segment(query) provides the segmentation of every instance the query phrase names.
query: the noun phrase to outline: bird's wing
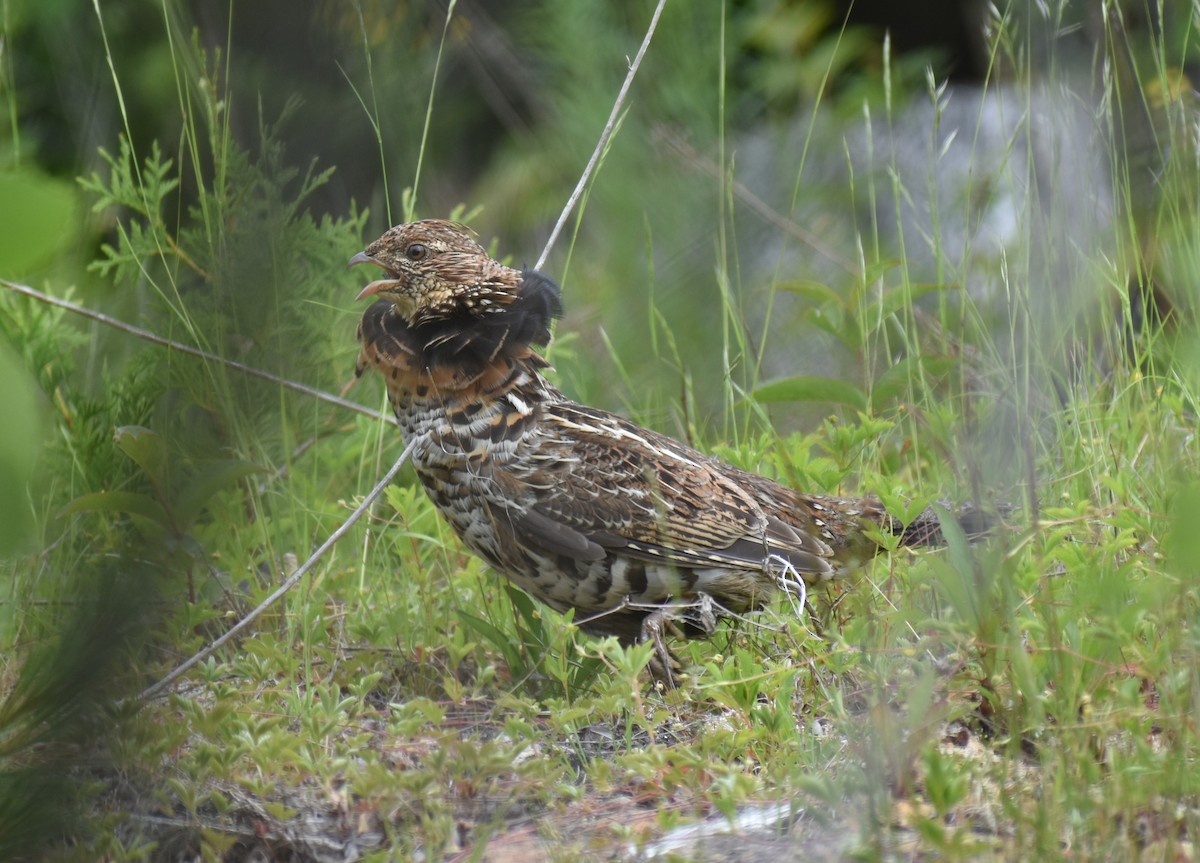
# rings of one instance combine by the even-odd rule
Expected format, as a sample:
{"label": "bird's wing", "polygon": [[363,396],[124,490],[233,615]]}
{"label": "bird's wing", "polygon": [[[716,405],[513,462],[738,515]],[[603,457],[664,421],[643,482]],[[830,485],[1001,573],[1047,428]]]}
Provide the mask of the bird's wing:
{"label": "bird's wing", "polygon": [[[800,573],[826,577],[830,572],[830,547],[807,531],[782,521],[765,508],[754,492],[732,479],[728,467],[679,443],[609,413],[564,401],[542,405],[538,445],[529,447],[514,482],[524,491],[525,512],[512,515],[512,524],[527,540],[550,552],[582,560],[595,560],[610,552],[684,568],[723,567],[760,570],[771,554],[785,559]],[[776,492],[785,499],[795,495],[778,486]]]}

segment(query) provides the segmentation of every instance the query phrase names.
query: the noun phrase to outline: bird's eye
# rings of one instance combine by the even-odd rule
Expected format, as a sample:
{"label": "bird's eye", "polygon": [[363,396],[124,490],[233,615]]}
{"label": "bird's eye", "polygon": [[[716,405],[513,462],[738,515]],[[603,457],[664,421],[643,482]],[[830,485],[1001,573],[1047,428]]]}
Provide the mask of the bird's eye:
{"label": "bird's eye", "polygon": [[405,253],[407,258],[411,261],[418,262],[424,260],[428,254],[428,249],[426,245],[419,243],[413,243],[407,247]]}

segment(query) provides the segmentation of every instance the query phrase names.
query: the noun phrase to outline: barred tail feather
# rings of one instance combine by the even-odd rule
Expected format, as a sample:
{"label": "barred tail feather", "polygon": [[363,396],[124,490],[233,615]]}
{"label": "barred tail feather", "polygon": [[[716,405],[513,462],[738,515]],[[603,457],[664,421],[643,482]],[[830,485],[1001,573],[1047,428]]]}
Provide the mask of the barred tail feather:
{"label": "barred tail feather", "polygon": [[[902,527],[893,519],[893,532],[899,534],[902,547],[935,547],[947,544],[939,515],[931,506],[922,512],[906,526]],[[953,511],[954,518],[968,539],[974,541],[992,533],[1001,523],[1001,516],[1008,508],[1001,508],[999,513],[984,511],[969,503]]]}

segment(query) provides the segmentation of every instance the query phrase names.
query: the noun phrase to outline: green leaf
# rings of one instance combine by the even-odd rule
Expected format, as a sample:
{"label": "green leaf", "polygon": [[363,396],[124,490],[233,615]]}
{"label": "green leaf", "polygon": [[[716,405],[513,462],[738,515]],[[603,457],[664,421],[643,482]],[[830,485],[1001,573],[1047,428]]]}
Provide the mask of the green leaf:
{"label": "green leaf", "polygon": [[806,317],[807,321],[820,330],[835,338],[844,345],[853,350],[858,342],[857,329],[857,324],[850,315],[843,310],[835,308],[831,314],[827,314],[821,309],[811,310]]}
{"label": "green leaf", "polygon": [[872,388],[870,400],[871,407],[877,409],[892,402],[905,392],[911,380],[926,380],[943,377],[954,369],[957,360],[945,357],[911,356],[902,359],[890,367],[877,378]]}
{"label": "green leaf", "polygon": [[932,503],[927,498],[919,496],[914,498],[906,495],[895,493],[888,489],[882,488],[877,490],[877,495],[887,512],[906,526],[912,523]]}
{"label": "green leaf", "polygon": [[218,492],[246,476],[256,473],[266,472],[266,468],[241,460],[223,460],[206,465],[194,475],[180,493],[173,507],[180,525],[188,526],[197,518],[214,495]]}
{"label": "green leaf", "polygon": [[534,601],[527,593],[510,584],[505,584],[506,591],[517,613],[515,622],[519,624],[523,622],[529,633],[542,633],[544,627],[539,610]]}
{"label": "green leaf", "polygon": [[937,515],[947,549],[947,559],[931,559],[930,568],[939,581],[942,592],[960,617],[978,633],[988,624],[987,615],[988,599],[991,589],[989,574],[979,565],[974,556],[970,544],[962,527],[953,513],[943,505],[935,503],[930,506]]}
{"label": "green leaf", "polygon": [[955,515],[945,506],[939,503],[930,505],[937,515],[952,565],[964,576],[970,575],[976,568],[971,554],[969,542],[963,529]]}
{"label": "green leaf", "polygon": [[1195,573],[1200,570],[1200,532],[1195,528],[1200,521],[1200,483],[1193,482],[1185,485],[1176,491],[1169,506],[1171,525],[1165,545],[1169,564],[1174,571],[1186,577],[1194,577]]}
{"label": "green leaf", "polygon": [[846,405],[862,410],[866,409],[867,399],[863,391],[853,384],[839,379],[810,376],[797,376],[767,383],[755,389],[751,394],[754,399],[763,403],[786,402],[826,402]]}
{"label": "green leaf", "polygon": [[5,420],[0,425],[0,488],[8,492],[0,496],[0,555],[10,553],[31,539],[32,514],[27,491],[35,459],[42,437],[33,382],[16,357],[4,345],[0,345],[0,389],[5,395]]}
{"label": "green leaf", "polygon": [[72,501],[60,511],[59,516],[85,511],[96,512],[119,512],[143,517],[172,530],[171,520],[165,508],[151,496],[134,492],[108,491],[86,494],[81,496]]}
{"label": "green leaf", "polygon": [[48,262],[65,247],[74,242],[73,232],[64,228],[72,224],[75,211],[75,193],[70,183],[30,170],[0,171],[0,200],[5,203],[0,209],[0,274],[10,278],[21,276],[36,266]]}
{"label": "green leaf", "polygon": [[888,272],[902,268],[902,262],[896,258],[880,259],[867,266],[866,270],[858,284],[862,286],[871,285],[883,278]]}
{"label": "green leaf", "polygon": [[957,291],[960,286],[953,284],[927,283],[920,283],[896,288],[886,292],[881,301],[882,315],[886,317],[914,304],[917,300],[927,295],[941,291]]}
{"label": "green leaf", "polygon": [[513,636],[503,633],[491,623],[483,619],[466,613],[460,610],[458,616],[461,622],[483,640],[491,644],[501,652],[511,673],[516,677],[524,676],[527,664],[522,657],[521,646]]}
{"label": "green leaf", "polygon": [[777,289],[800,295],[819,303],[829,303],[839,306],[845,306],[845,300],[842,295],[823,283],[809,280],[797,280],[795,281],[779,282],[774,285]]}
{"label": "green leaf", "polygon": [[167,447],[161,436],[151,430],[141,426],[123,426],[115,429],[114,440],[118,447],[137,463],[160,491],[164,488],[167,458]]}

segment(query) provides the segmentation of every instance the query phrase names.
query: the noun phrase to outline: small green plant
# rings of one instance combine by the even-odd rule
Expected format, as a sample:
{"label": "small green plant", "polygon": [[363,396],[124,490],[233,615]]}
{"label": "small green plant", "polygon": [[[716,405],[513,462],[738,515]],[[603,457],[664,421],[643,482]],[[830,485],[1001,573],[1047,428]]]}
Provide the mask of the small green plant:
{"label": "small green plant", "polygon": [[512,631],[506,632],[482,617],[459,611],[459,620],[486,644],[490,645],[504,657],[508,672],[515,684],[531,688],[532,692],[543,692],[542,680],[566,697],[591,687],[604,666],[600,657],[588,656],[575,646],[576,629],[570,623],[539,605],[527,594],[506,583],[503,588],[513,608]]}
{"label": "small green plant", "polygon": [[193,578],[195,567],[207,556],[193,534],[193,528],[212,502],[214,496],[252,474],[263,472],[263,468],[241,460],[225,460],[195,466],[185,474],[180,468],[181,456],[169,452],[167,443],[158,434],[144,427],[126,426],[114,430],[115,445],[139,466],[151,489],[147,492],[113,490],[89,493],[72,500],[63,511],[63,515],[84,512],[118,512],[133,516],[143,537],[163,546],[168,555],[164,565],[176,572],[186,573],[189,585],[189,601],[196,602]]}

